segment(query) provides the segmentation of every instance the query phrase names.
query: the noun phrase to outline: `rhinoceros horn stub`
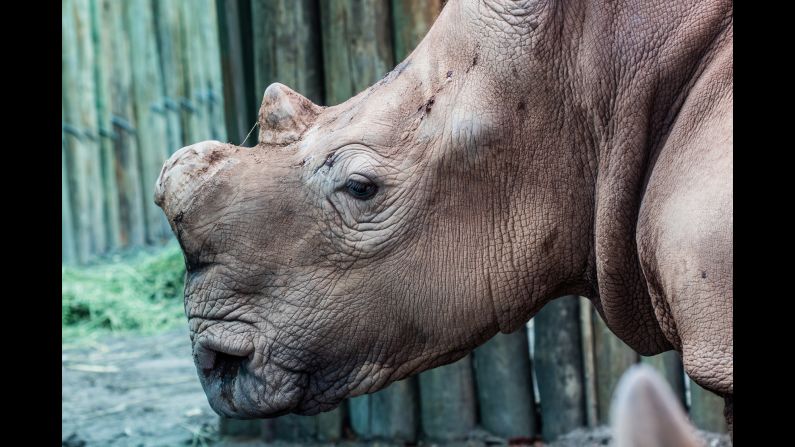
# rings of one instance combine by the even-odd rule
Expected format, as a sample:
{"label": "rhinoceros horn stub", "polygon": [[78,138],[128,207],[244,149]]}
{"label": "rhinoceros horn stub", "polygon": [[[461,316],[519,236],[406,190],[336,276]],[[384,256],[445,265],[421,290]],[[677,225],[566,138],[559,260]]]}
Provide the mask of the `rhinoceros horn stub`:
{"label": "rhinoceros horn stub", "polygon": [[268,144],[285,145],[297,141],[306,130],[314,121],[322,108],[314,104],[308,99],[284,85],[279,83],[273,83],[266,89],[258,118],[259,130],[259,142]]}

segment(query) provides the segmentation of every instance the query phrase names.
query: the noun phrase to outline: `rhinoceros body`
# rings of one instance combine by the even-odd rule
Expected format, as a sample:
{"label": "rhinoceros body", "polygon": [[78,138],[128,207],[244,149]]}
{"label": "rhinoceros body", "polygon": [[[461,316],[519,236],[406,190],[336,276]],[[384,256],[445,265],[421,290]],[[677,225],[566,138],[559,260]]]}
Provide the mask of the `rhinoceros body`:
{"label": "rhinoceros body", "polygon": [[346,397],[377,391],[394,381],[462,357],[498,332],[513,332],[553,298],[571,293],[589,297],[611,330],[642,355],[677,349],[687,372],[697,383],[731,400],[733,393],[732,273],[732,138],[733,14],[731,1],[678,2],[450,0],[421,44],[384,79],[340,105],[322,108],[279,83],[266,90],[259,117],[260,143],[251,149],[210,141],[183,148],[167,160],[157,184],[156,202],[163,208],[184,250],[187,267],[185,302],[197,366],[212,408],[231,417],[268,417],[291,412],[311,414],[332,409]]}

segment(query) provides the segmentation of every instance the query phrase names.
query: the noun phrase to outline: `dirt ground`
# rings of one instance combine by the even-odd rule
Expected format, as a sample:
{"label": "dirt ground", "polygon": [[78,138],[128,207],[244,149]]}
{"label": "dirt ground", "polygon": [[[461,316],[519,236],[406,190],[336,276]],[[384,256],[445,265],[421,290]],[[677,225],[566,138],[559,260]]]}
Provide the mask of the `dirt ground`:
{"label": "dirt ground", "polygon": [[[152,336],[119,336],[77,346],[64,346],[62,353],[62,447],[120,446],[141,447],[168,446],[202,446],[259,447],[267,444],[254,440],[220,439],[217,431],[218,417],[209,406],[200,384],[191,358],[188,333],[183,329]],[[592,430],[577,430],[552,443],[549,447],[609,446],[611,441],[609,431],[605,426]],[[705,433],[707,447],[731,447],[728,437]],[[492,444],[491,440],[474,440],[460,444],[474,447]],[[342,442],[344,446],[362,446],[362,443]],[[269,445],[289,447],[288,443],[277,442]]]}

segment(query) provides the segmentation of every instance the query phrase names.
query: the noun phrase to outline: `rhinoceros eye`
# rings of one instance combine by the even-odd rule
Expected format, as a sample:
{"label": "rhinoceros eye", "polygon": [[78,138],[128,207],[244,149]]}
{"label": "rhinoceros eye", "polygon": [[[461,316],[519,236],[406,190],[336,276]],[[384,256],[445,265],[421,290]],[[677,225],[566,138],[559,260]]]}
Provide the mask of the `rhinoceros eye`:
{"label": "rhinoceros eye", "polygon": [[357,175],[348,179],[345,184],[345,189],[350,195],[359,200],[367,200],[373,197],[376,193],[378,189],[375,184],[365,177]]}

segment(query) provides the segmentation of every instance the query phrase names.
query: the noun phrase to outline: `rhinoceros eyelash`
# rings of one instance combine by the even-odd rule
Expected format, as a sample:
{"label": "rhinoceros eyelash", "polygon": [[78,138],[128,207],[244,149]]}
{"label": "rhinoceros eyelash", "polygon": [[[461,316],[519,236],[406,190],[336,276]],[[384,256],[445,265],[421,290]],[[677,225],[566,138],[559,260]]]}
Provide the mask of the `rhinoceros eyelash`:
{"label": "rhinoceros eyelash", "polygon": [[344,188],[346,192],[356,199],[361,200],[368,200],[374,196],[378,191],[378,186],[374,183],[369,181],[367,182],[362,182],[349,178],[345,183]]}

